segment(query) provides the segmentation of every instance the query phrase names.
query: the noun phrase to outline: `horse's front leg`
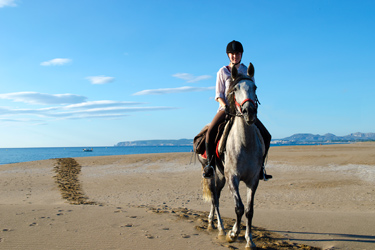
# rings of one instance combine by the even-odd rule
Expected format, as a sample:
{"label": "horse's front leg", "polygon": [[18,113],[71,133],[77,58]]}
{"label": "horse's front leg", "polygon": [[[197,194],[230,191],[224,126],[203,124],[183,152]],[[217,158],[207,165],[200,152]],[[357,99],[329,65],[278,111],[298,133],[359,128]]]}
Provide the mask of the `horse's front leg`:
{"label": "horse's front leg", "polygon": [[246,247],[246,249],[250,249],[253,250],[257,249],[257,248],[252,238],[252,230],[251,228],[252,224],[252,220],[254,212],[254,198],[258,183],[252,187],[248,187],[247,195],[248,201],[248,205],[246,213],[247,220],[246,231],[245,237],[247,242]]}
{"label": "horse's front leg", "polygon": [[229,188],[235,201],[235,212],[237,216],[236,221],[232,229],[228,232],[227,236],[227,240],[228,242],[232,242],[236,240],[239,234],[240,230],[241,219],[244,213],[244,206],[240,197],[239,190],[239,181],[237,178],[231,177],[229,180]]}

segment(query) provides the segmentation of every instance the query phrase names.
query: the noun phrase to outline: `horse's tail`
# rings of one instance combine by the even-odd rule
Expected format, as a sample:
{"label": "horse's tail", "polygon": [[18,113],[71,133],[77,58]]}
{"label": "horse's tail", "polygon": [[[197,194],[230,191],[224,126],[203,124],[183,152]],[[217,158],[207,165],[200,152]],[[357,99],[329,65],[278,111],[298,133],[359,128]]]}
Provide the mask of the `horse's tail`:
{"label": "horse's tail", "polygon": [[211,179],[202,178],[201,184],[202,183],[203,200],[207,202],[211,202],[212,200],[212,193],[210,189],[210,185]]}
{"label": "horse's tail", "polygon": [[[202,196],[203,200],[207,202],[211,202],[212,198],[212,194],[210,188],[211,183],[212,179],[207,179],[202,177],[201,181],[202,189]],[[202,157],[199,153],[198,155],[197,153],[198,159],[202,165],[202,171],[204,167],[207,164],[207,160],[203,158]]]}

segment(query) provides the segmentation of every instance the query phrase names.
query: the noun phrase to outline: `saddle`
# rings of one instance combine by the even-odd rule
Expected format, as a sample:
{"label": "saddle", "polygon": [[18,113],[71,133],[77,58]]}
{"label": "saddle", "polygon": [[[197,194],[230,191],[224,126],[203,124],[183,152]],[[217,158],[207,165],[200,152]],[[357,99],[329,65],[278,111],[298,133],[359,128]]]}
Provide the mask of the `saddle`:
{"label": "saddle", "polygon": [[[225,150],[226,140],[233,122],[233,119],[228,119],[230,120],[226,120],[220,124],[219,123],[217,134],[215,138],[216,152],[216,157],[220,159],[223,154]],[[206,153],[206,149],[205,144],[206,134],[210,124],[207,124],[194,139],[193,142],[193,147],[194,151],[196,154],[200,154],[203,158],[207,159]]]}

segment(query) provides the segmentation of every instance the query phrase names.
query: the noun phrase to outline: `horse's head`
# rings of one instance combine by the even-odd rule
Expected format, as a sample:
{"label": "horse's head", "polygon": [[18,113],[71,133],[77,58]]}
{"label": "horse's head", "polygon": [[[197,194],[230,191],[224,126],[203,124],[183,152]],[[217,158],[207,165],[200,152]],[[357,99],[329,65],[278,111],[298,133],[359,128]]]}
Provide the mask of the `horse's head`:
{"label": "horse's head", "polygon": [[254,67],[252,63],[250,63],[247,71],[247,75],[243,75],[238,73],[236,67],[232,67],[232,81],[229,88],[228,93],[228,99],[231,113],[235,113],[238,114],[244,118],[245,122],[249,125],[253,124],[256,121],[257,117],[258,100],[256,94],[256,90],[257,88],[253,80],[254,72]]}

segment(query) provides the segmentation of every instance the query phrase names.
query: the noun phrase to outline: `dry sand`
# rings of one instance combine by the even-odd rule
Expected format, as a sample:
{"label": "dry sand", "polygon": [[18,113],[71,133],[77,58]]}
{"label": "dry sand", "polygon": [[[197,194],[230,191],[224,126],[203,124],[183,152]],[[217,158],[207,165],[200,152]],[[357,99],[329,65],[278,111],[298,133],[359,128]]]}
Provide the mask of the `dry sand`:
{"label": "dry sand", "polygon": [[[67,173],[70,179],[76,178],[72,188],[69,182],[57,176],[55,167],[64,166],[55,159],[34,162],[0,165],[0,249],[179,249],[245,249],[244,239],[240,237],[238,242],[229,244],[217,238],[216,232],[206,232],[205,227],[209,204],[202,201],[200,164],[194,161],[191,153],[179,153],[75,158],[79,170],[75,173]],[[326,249],[375,249],[375,143],[355,143],[357,144],[311,146],[271,147],[267,169],[275,178],[267,182],[261,182],[257,191],[253,224],[256,228],[256,243],[260,249],[298,249],[303,244]],[[227,228],[235,217],[233,199],[225,187],[220,203],[222,216],[227,218]],[[57,181],[75,192],[77,199],[63,195]],[[241,192],[244,200],[246,190],[242,183]],[[88,205],[73,205],[77,200]]]}

